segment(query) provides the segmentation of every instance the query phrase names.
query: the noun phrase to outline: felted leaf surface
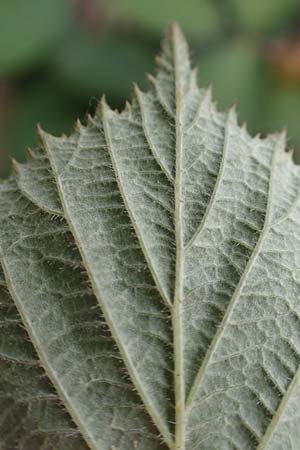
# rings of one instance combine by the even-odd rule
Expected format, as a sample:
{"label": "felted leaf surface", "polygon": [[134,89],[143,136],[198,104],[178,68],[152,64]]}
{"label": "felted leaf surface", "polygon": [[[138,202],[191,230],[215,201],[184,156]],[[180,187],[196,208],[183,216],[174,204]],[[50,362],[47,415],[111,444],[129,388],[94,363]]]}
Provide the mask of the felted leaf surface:
{"label": "felted leaf surface", "polygon": [[73,136],[57,138],[40,131],[41,149],[26,166],[16,165],[16,180],[2,184],[0,195],[0,255],[7,285],[40,361],[61,401],[76,425],[79,434],[91,449],[104,450],[298,450],[300,436],[300,304],[300,235],[299,168],[294,165],[283,134],[251,138],[245,128],[239,128],[234,110],[224,113],[217,110],[209,91],[197,88],[195,71],[191,69],[187,45],[177,26],[168,31],[158,63],[157,77],[150,77],[150,90],[144,94],[136,86],[132,102],[120,113],[113,111],[102,101],[94,118],[89,118],[86,126],[78,124]]}
{"label": "felted leaf surface", "polygon": [[37,448],[42,448],[54,450],[84,450],[88,448],[68,415],[62,406],[61,401],[48,381],[25,331],[15,306],[7,290],[3,272],[0,270],[0,376],[0,437],[0,450],[14,449],[31,450]]}
{"label": "felted leaf surface", "polygon": [[51,220],[50,216],[43,213],[18,192],[15,181],[2,185],[0,199],[2,264],[12,296],[18,308],[31,340],[48,375],[81,433],[91,448],[109,448],[117,442],[124,449],[131,449],[134,442],[138,442],[137,448],[158,448],[157,437],[152,430],[151,422],[147,421],[143,406],[125,376],[120,357],[102,319],[81,267],[77,251],[74,247],[66,224],[60,220]]}
{"label": "felted leaf surface", "polygon": [[20,164],[14,161],[14,167],[16,174],[16,180],[20,188],[25,196],[43,210],[52,214],[60,216],[63,214],[57,190],[55,186],[46,155],[42,149],[36,149],[35,151],[29,150],[29,159],[27,164]]}

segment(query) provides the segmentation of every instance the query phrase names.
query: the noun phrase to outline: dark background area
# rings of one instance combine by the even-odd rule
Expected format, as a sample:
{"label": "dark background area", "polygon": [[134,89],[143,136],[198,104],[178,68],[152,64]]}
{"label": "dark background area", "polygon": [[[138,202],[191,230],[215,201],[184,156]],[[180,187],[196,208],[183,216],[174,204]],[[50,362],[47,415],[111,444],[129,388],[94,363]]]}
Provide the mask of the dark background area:
{"label": "dark background area", "polygon": [[191,45],[193,62],[199,67],[199,82],[203,87],[212,82],[214,96],[220,107],[225,108],[237,101],[241,123],[245,120],[251,133],[268,133],[288,127],[289,145],[295,148],[295,158],[300,162],[300,4],[295,0],[102,0],[0,0],[0,177],[9,174],[10,155],[21,161],[25,159],[27,147],[36,147],[35,127],[38,122],[48,131],[55,134],[70,133],[77,116],[84,120],[86,112],[93,113],[99,97],[105,92],[111,106],[122,108],[132,89],[132,81],[137,81],[142,88],[146,87],[145,72],[153,72],[153,59],[158,50],[164,27],[175,19],[187,35]]}

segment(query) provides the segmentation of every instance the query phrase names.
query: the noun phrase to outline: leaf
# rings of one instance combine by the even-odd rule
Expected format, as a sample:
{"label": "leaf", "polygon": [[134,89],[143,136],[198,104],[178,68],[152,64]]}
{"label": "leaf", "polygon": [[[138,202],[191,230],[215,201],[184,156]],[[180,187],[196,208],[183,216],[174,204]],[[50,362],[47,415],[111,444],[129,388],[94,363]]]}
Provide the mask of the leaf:
{"label": "leaf", "polygon": [[119,442],[123,449],[132,449],[133,442],[137,441],[145,448],[158,448],[157,438],[151,429],[151,423],[146,423],[146,415],[136,394],[132,392],[130,382],[125,379],[121,361],[110,336],[105,328],[84,274],[79,264],[78,255],[68,238],[68,230],[64,222],[52,220],[50,216],[45,214],[19,194],[14,181],[1,186],[1,261],[10,291],[41,362],[61,399],[90,448],[111,448],[113,443]]}
{"label": "leaf", "polygon": [[[195,71],[191,69],[187,45],[177,25],[167,31],[156,78],[150,77],[150,90],[145,93],[135,88],[133,99],[121,114],[111,110],[103,98],[94,118],[89,118],[86,127],[78,123],[73,136],[56,138],[40,130],[40,148],[27,166],[16,165],[17,184],[14,180],[2,184],[0,195],[0,257],[9,290],[44,369],[82,437],[92,450],[283,450],[296,450],[300,437],[299,397],[300,393],[300,236],[299,167],[294,165],[283,134],[251,138],[245,128],[239,127],[234,109],[224,113],[217,110],[209,91],[197,88]],[[59,213],[62,217],[51,217],[50,213]]]}
{"label": "leaf", "polygon": [[28,153],[29,161],[25,164],[20,164],[15,161],[13,161],[15,173],[16,173],[16,180],[21,190],[25,196],[43,210],[51,214],[62,216],[63,212],[61,206],[58,193],[53,180],[47,157],[42,149],[37,149],[34,151],[30,150]]}

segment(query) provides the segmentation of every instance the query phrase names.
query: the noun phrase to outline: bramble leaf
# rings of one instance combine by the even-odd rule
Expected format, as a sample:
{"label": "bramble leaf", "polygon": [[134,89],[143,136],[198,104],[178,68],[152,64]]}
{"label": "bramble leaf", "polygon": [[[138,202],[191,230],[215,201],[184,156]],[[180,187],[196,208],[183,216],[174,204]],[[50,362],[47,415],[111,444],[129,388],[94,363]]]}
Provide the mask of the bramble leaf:
{"label": "bramble leaf", "polygon": [[[175,24],[168,30],[158,62],[157,77],[150,76],[150,89],[145,93],[135,87],[132,101],[121,113],[112,111],[103,98],[94,117],[89,117],[85,126],[78,123],[73,136],[56,138],[39,129],[39,147],[26,165],[15,164],[16,177],[2,184],[0,190],[0,256],[7,286],[55,396],[64,406],[63,413],[72,424],[79,445],[99,450],[297,450],[300,437],[300,204],[299,200],[300,172],[286,148],[285,134],[253,138],[238,124],[235,111],[219,112],[212,100],[210,90],[198,89],[196,72],[191,68],[187,43]],[[16,360],[22,362],[23,349],[15,330],[7,338],[4,330],[0,337],[6,347],[12,342]],[[20,365],[9,387],[24,396],[19,379],[28,377]],[[62,412],[57,405],[52,417],[58,424]],[[23,450],[21,436],[16,448]],[[10,318],[6,311],[3,324]],[[55,447],[50,439],[48,449]]]}

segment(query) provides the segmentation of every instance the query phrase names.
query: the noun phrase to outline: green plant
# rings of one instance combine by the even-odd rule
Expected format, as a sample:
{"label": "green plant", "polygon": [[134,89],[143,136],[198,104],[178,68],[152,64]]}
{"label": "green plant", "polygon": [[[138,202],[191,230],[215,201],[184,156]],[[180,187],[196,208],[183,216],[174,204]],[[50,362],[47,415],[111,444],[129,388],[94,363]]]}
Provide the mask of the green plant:
{"label": "green plant", "polygon": [[103,99],[94,118],[89,117],[86,127],[78,123],[73,136],[57,138],[39,130],[39,148],[30,153],[27,165],[14,164],[15,175],[0,185],[0,255],[3,272],[1,276],[0,332],[0,449],[45,450],[87,449],[100,450],[296,450],[300,440],[300,305],[300,208],[299,197],[300,175],[286,147],[284,134],[253,138],[237,123],[235,111],[218,112],[208,91],[197,88],[195,71],[190,68],[187,44],[175,24],[168,31],[158,63],[158,75],[150,78],[150,90],[143,94],[136,86],[132,102],[120,113],[111,110]]}

